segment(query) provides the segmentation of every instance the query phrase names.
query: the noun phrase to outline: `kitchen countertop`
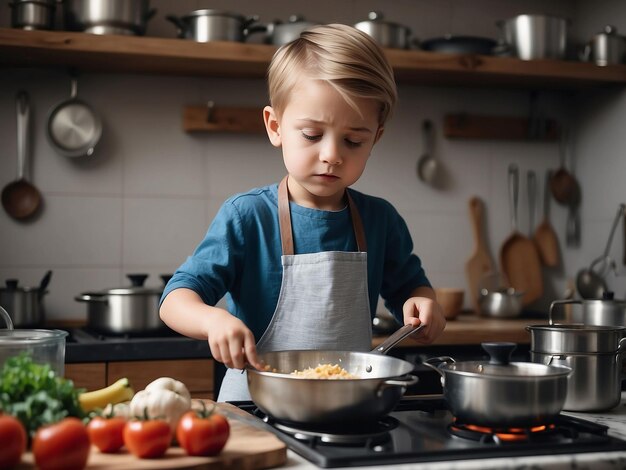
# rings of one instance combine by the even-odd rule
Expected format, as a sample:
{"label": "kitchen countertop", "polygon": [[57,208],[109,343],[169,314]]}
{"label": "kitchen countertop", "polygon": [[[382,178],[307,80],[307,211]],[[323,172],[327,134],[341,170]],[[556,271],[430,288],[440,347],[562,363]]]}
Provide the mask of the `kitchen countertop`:
{"label": "kitchen countertop", "polygon": [[[619,452],[600,452],[522,457],[514,457],[487,459],[473,459],[461,461],[430,462],[426,463],[387,465],[360,467],[350,467],[354,469],[369,470],[380,468],[402,470],[477,470],[504,469],[563,470],[567,469],[576,470],[609,470],[626,469],[626,451]],[[608,426],[610,435],[626,440],[626,392],[622,392],[622,400],[619,406],[612,410],[600,413],[577,413],[567,412],[567,414]],[[319,468],[288,449],[288,460],[284,467],[293,470],[315,469]]]}
{"label": "kitchen countertop", "polygon": [[[94,337],[80,328],[65,328],[61,325],[55,325],[70,332],[70,337],[66,345],[66,363],[100,362],[130,360],[146,360],[191,359],[210,358],[210,352],[206,341],[192,339],[177,334],[161,337]],[[496,319],[481,317],[471,312],[465,312],[453,320],[449,321],[443,333],[430,347],[453,345],[477,345],[485,341],[508,341],[523,345],[530,344],[530,333],[525,330],[526,325],[547,323],[547,319],[527,318],[505,319]],[[409,338],[400,343],[394,348],[424,348]],[[381,344],[388,336],[377,336],[373,338],[372,349]]]}
{"label": "kitchen countertop", "polygon": [[[529,325],[548,324],[547,316],[539,318],[535,315],[525,318],[499,319],[482,317],[472,312],[464,312],[453,320],[448,320],[445,330],[432,345],[454,345],[477,344],[487,341],[500,341],[513,342],[519,344],[530,344],[530,333],[524,328]],[[394,347],[419,347],[412,339],[407,338]],[[378,336],[373,339],[373,347],[378,347],[388,336]]]}

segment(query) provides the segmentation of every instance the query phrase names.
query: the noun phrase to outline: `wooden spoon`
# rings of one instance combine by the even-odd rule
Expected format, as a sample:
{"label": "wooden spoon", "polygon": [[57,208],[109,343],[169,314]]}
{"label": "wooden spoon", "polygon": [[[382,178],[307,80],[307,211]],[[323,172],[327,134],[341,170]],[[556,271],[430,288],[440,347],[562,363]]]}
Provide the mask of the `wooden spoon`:
{"label": "wooden spoon", "polygon": [[560,167],[552,176],[550,182],[550,188],[555,200],[561,204],[569,206],[576,203],[580,198],[580,188],[576,178],[565,168],[565,163],[568,141],[568,133],[563,131],[559,147],[560,163]]}
{"label": "wooden spoon", "polygon": [[550,190],[550,183],[553,172],[549,171],[546,174],[544,194],[543,217],[542,221],[535,231],[533,239],[536,245],[541,260],[544,265],[550,267],[557,267],[560,261],[559,244],[557,236],[549,220]]}
{"label": "wooden spoon", "polygon": [[25,173],[26,162],[28,154],[28,129],[30,118],[30,112],[27,93],[20,91],[17,96],[17,146],[18,168],[18,178],[3,188],[1,197],[3,206],[6,212],[12,217],[16,219],[24,219],[33,215],[39,209],[41,202],[41,195],[37,188],[26,180]]}
{"label": "wooden spoon", "polygon": [[495,271],[491,255],[488,250],[484,233],[484,204],[482,200],[477,197],[472,197],[469,202],[469,207],[470,219],[475,241],[475,249],[472,255],[466,262],[465,267],[469,290],[472,302],[475,312],[479,312],[479,295],[480,283],[484,276],[489,273]]}
{"label": "wooden spoon", "polygon": [[509,200],[512,216],[512,232],[502,245],[500,253],[500,259],[501,269],[512,287],[517,291],[523,293],[522,304],[527,305],[539,299],[543,293],[543,286],[541,264],[537,250],[533,241],[519,232],[517,220],[517,210],[519,183],[519,171],[517,165],[511,164],[509,168]]}

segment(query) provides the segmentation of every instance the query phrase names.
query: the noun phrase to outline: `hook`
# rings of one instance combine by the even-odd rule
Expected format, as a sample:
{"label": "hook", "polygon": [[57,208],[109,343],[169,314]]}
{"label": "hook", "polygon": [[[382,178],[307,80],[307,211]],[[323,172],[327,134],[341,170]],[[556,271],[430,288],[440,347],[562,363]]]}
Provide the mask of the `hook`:
{"label": "hook", "polygon": [[214,101],[211,100],[207,102],[207,122],[209,122],[213,121],[214,115],[215,104]]}

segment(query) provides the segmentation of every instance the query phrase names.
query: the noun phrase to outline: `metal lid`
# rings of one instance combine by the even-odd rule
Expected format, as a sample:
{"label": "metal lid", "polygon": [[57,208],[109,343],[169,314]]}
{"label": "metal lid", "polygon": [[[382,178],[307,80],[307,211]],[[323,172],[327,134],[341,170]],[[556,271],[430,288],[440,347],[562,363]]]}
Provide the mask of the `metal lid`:
{"label": "metal lid", "polygon": [[576,353],[591,353],[595,354],[608,353],[614,353],[618,350],[620,341],[626,331],[626,326],[606,326],[582,324],[553,324],[551,325],[530,325],[525,328],[531,332],[531,351],[539,353],[559,354]]}
{"label": "metal lid", "polygon": [[483,361],[467,361],[465,362],[457,362],[445,365],[444,370],[457,373],[461,375],[483,377],[488,378],[497,377],[510,379],[521,378],[519,379],[566,376],[572,371],[569,368],[560,366],[549,366],[537,363],[513,362],[506,365],[496,365]]}
{"label": "metal lid", "polygon": [[213,16],[228,17],[236,19],[241,21],[245,21],[246,17],[240,14],[232,12],[222,10],[210,9],[201,9],[193,11],[186,15],[181,18],[184,20],[202,16]]}

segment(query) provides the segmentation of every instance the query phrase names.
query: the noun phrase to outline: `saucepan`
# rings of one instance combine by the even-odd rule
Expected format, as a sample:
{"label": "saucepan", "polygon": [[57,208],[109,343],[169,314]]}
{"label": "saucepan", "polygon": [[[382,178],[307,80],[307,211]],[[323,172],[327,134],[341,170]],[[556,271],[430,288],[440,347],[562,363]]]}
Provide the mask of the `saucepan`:
{"label": "saucepan", "polygon": [[442,377],[444,396],[453,415],[462,423],[495,427],[530,427],[551,423],[562,410],[565,402],[568,388],[568,378],[572,372],[572,368],[562,365],[548,365],[526,362],[510,362],[510,357],[516,346],[515,343],[482,343],[482,347],[487,351],[490,357],[490,361],[471,361],[457,362],[452,358],[447,356],[427,359],[424,364],[438,372]]}
{"label": "saucepan", "polygon": [[[265,413],[282,422],[319,426],[340,426],[348,422],[371,422],[391,412],[409,386],[417,383],[418,378],[410,374],[414,369],[413,363],[385,355],[387,351],[408,335],[416,333],[422,326],[404,325],[377,348],[370,352],[311,350],[276,351],[260,354],[260,360],[271,367],[273,371],[263,371],[247,367],[247,378],[250,395],[254,403]],[[290,374],[294,371],[315,367],[320,364],[336,364],[359,378],[331,380],[304,378]]]}

